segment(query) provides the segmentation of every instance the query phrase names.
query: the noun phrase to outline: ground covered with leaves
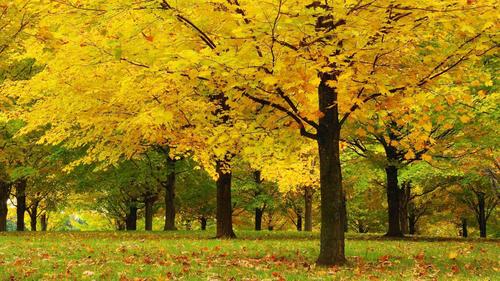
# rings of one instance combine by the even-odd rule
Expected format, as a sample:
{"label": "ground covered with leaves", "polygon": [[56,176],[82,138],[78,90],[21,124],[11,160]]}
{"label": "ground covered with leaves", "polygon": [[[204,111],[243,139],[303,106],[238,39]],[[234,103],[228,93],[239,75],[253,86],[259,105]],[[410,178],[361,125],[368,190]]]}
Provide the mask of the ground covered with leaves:
{"label": "ground covered with leaves", "polygon": [[423,239],[386,240],[376,236],[351,236],[347,241],[346,249],[349,262],[348,266],[324,268],[315,266],[314,261],[318,254],[319,244],[317,234],[284,232],[238,232],[238,240],[212,240],[209,232],[181,232],[162,233],[84,232],[62,233],[10,233],[0,235],[0,280],[213,280],[450,280],[500,280],[499,241]]}

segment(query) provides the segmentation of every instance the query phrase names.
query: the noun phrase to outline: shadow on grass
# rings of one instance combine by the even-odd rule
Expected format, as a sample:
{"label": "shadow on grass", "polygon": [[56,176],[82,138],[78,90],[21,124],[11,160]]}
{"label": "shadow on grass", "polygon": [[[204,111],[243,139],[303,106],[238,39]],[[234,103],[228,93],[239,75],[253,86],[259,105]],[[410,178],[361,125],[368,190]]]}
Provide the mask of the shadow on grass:
{"label": "shadow on grass", "polygon": [[[110,231],[88,232],[70,231],[72,232],[8,232],[0,233],[0,237],[5,236],[21,237],[26,238],[66,238],[75,237],[91,239],[107,239],[111,238],[125,240],[174,240],[185,239],[208,240],[214,240],[214,232],[210,231],[192,231],[180,230],[178,231],[155,231],[151,232],[139,231]],[[422,242],[494,242],[499,243],[500,239],[496,238],[473,238],[421,236],[417,235],[401,237],[387,237],[382,234],[354,234],[350,233],[346,235],[346,241],[399,241]],[[248,231],[245,230],[236,232],[236,240],[296,240],[319,240],[319,232],[313,232],[269,231]]]}

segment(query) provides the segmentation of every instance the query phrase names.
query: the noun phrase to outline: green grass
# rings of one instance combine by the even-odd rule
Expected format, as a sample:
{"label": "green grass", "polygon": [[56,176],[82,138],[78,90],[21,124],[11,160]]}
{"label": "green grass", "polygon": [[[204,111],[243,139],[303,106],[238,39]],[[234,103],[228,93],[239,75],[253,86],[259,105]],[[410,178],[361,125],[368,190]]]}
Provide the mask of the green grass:
{"label": "green grass", "polygon": [[316,234],[289,232],[238,232],[238,240],[211,240],[211,232],[179,231],[166,233],[160,232],[151,233],[85,232],[59,233],[9,233],[0,235],[0,280],[193,280],[472,280],[500,280],[499,242],[494,240],[482,241],[477,240],[467,241],[458,239],[450,241],[420,241],[416,239],[398,240],[383,240],[376,236],[350,236],[346,243],[346,252],[350,263],[344,267],[321,268],[313,265],[319,249],[319,242]]}

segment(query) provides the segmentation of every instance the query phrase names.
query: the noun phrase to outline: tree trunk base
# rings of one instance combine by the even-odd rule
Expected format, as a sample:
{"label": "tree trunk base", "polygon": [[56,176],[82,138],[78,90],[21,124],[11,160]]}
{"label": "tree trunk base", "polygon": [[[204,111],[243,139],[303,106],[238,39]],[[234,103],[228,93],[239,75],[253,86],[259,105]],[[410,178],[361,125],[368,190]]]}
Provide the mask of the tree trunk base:
{"label": "tree trunk base", "polygon": [[327,267],[332,266],[342,266],[346,264],[347,262],[348,261],[344,258],[339,258],[325,257],[321,257],[321,256],[317,259],[316,264],[319,266]]}
{"label": "tree trunk base", "polygon": [[389,232],[385,234],[384,237],[388,237],[401,238],[405,237],[403,233],[401,232],[397,232],[393,233]]}
{"label": "tree trunk base", "polygon": [[237,238],[234,232],[230,232],[232,233],[222,234],[217,234],[215,238],[216,239],[233,239]]}

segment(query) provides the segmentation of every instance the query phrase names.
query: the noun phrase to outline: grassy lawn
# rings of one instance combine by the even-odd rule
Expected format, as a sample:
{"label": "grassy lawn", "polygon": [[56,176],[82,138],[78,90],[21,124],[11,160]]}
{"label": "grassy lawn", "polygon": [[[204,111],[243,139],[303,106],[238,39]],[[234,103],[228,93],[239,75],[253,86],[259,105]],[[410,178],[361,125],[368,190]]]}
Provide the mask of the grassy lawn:
{"label": "grassy lawn", "polygon": [[374,236],[349,236],[346,247],[349,263],[346,267],[319,268],[313,265],[319,249],[317,234],[282,232],[238,232],[238,240],[224,241],[211,239],[212,232],[181,231],[168,233],[158,232],[152,233],[84,232],[62,233],[9,233],[0,235],[0,280],[188,280],[500,280],[500,241],[465,241],[457,239],[451,241],[415,240],[384,240]]}

